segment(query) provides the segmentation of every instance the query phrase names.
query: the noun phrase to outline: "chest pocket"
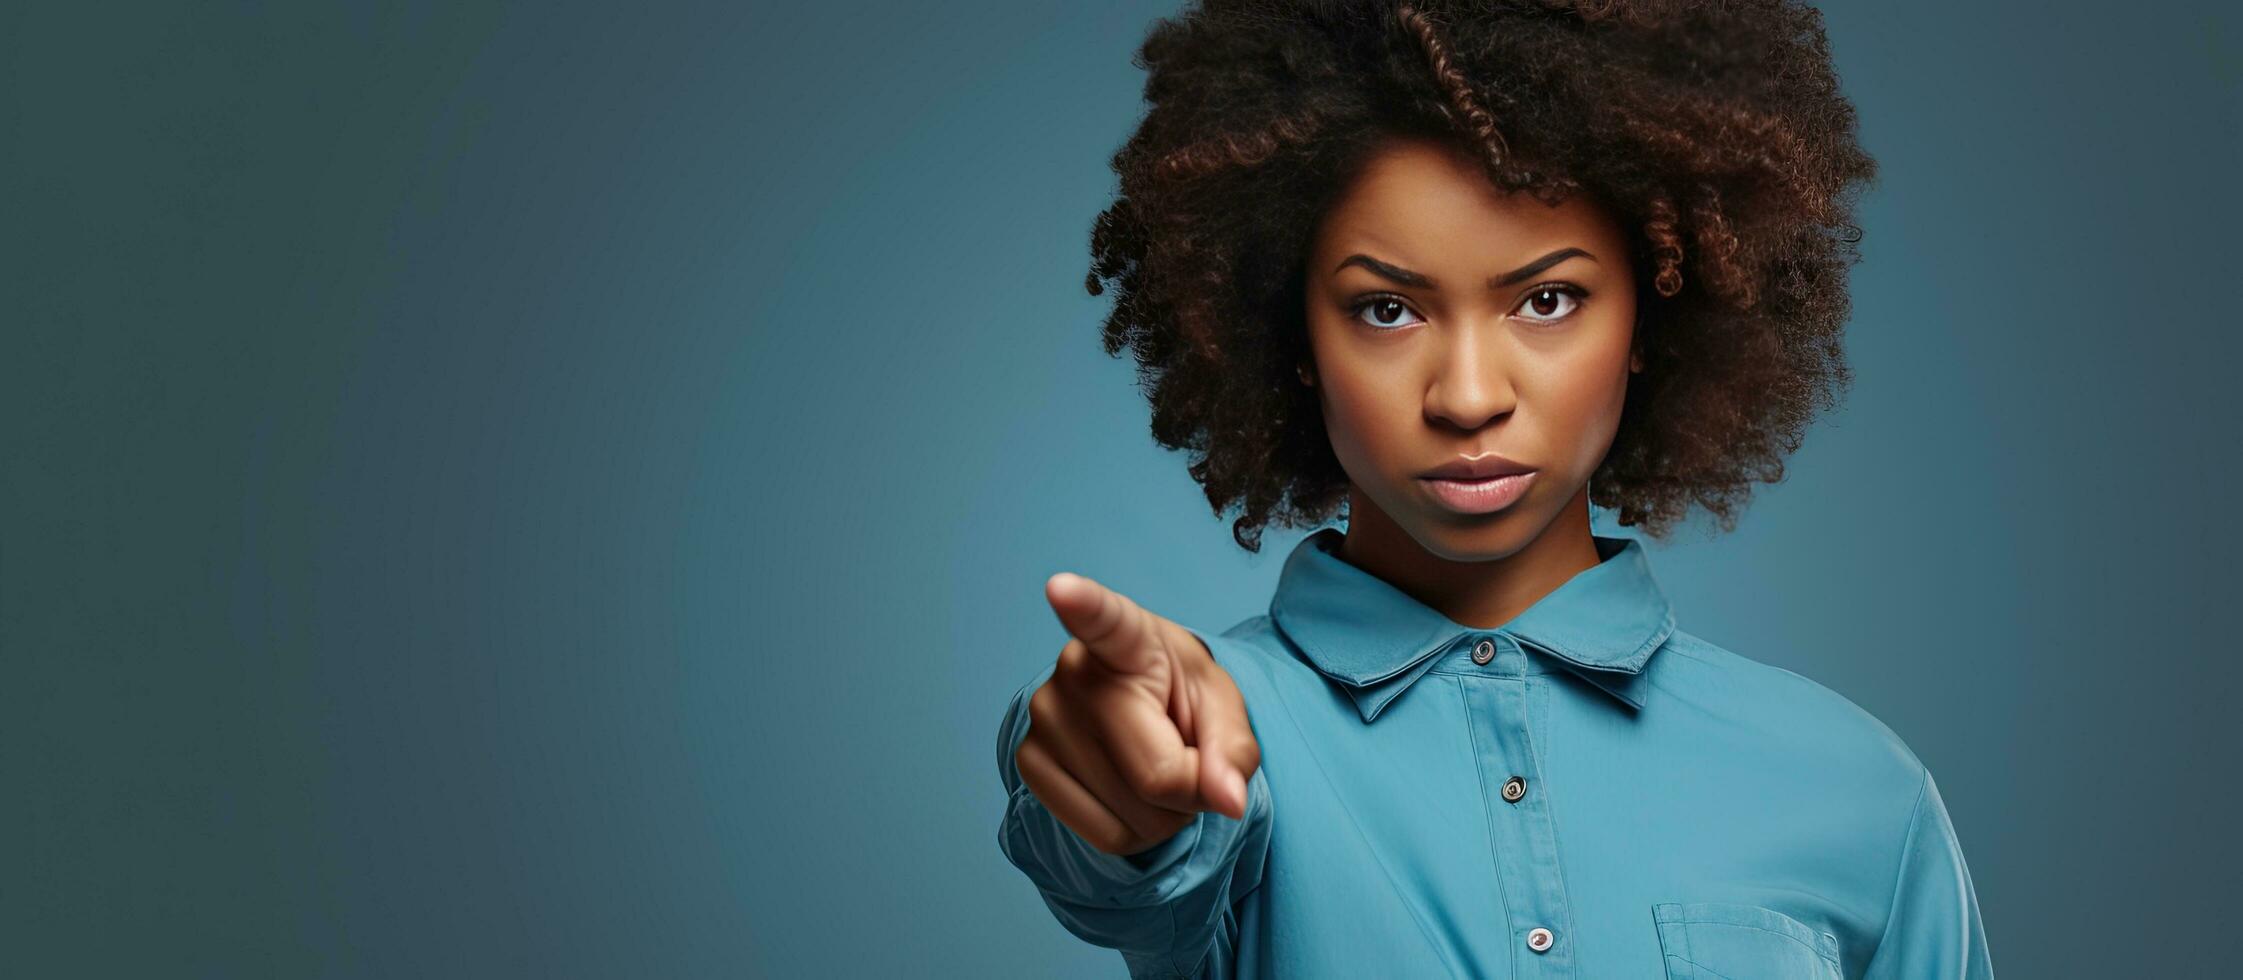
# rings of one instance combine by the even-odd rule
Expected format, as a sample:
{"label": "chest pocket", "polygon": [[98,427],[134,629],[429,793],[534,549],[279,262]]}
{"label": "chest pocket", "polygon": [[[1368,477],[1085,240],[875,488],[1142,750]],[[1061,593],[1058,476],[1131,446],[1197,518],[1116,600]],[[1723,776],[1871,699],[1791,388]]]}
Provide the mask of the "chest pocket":
{"label": "chest pocket", "polygon": [[1836,935],[1816,930],[1778,911],[1755,905],[1720,903],[1660,903],[1652,907],[1669,980],[1842,980]]}

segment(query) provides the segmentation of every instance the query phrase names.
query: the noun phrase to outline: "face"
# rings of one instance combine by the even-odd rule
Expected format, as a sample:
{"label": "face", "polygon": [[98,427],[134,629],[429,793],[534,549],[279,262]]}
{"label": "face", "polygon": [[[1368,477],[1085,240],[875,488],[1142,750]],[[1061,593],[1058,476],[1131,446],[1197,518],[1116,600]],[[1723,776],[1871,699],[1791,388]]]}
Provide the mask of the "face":
{"label": "face", "polygon": [[[1635,287],[1626,234],[1590,196],[1577,194],[1557,207],[1494,187],[1476,161],[1435,142],[1397,139],[1371,159],[1319,224],[1309,260],[1305,297],[1313,365],[1306,366],[1319,394],[1333,449],[1351,481],[1349,533],[1406,535],[1432,555],[1459,561],[1505,558],[1535,541],[1562,516],[1588,544],[1587,483],[1617,432],[1634,356]],[[1435,468],[1475,458],[1484,465],[1507,460],[1529,475],[1488,481],[1427,479]]]}

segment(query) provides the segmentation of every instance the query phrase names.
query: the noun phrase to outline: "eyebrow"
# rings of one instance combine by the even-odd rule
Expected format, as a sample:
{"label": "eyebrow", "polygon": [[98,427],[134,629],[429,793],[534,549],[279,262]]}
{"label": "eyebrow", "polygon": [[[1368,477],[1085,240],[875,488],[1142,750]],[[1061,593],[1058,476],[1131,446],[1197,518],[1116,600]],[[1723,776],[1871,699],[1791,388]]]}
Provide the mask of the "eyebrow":
{"label": "eyebrow", "polygon": [[[1390,280],[1411,287],[1438,289],[1438,285],[1429,276],[1384,262],[1361,253],[1355,253],[1342,260],[1334,269],[1334,273],[1351,265],[1360,266]],[[1569,247],[1554,251],[1511,272],[1489,279],[1487,285],[1491,290],[1511,285],[1537,274],[1567,259],[1578,256],[1597,261],[1594,255],[1578,247]]]}

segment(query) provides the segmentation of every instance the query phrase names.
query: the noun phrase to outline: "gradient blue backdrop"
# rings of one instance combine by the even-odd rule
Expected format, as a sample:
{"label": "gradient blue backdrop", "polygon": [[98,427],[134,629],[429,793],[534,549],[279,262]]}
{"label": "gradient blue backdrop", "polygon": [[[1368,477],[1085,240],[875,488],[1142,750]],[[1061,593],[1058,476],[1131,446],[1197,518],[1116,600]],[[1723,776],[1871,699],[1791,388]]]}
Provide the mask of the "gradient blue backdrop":
{"label": "gradient blue backdrop", "polygon": [[[1113,190],[1107,161],[1142,109],[1133,47],[1168,4],[492,4],[34,4],[0,12],[0,522],[0,973],[17,976],[1121,976],[1120,958],[1065,935],[998,851],[994,736],[1004,698],[1063,643],[1039,588],[1058,569],[1092,573],[1179,621],[1219,629],[1261,609],[1296,531],[1240,553],[1173,455],[1152,447],[1130,365],[1099,352],[1100,300],[1083,293],[1089,223]],[[1830,39],[1884,177],[1866,198],[1851,345],[1857,385],[1730,537],[1691,531],[1653,555],[1688,629],[1842,691],[1900,731],[1938,774],[1976,878],[1996,963],[2007,977],[2198,975],[2231,967],[2237,828],[2232,496],[2243,71],[2232,7],[1914,2],[1830,5]]]}

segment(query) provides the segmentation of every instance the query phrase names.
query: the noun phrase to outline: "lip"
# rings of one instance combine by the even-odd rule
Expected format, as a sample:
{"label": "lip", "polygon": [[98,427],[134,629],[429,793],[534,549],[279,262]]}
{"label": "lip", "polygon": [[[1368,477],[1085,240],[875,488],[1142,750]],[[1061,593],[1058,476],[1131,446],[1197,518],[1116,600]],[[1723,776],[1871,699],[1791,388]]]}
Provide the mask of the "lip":
{"label": "lip", "polygon": [[1438,467],[1419,474],[1421,478],[1471,481],[1509,475],[1533,472],[1534,468],[1492,453],[1474,457],[1458,457]]}
{"label": "lip", "polygon": [[1524,496],[1539,472],[1496,459],[1484,457],[1475,463],[1453,464],[1445,470],[1474,465],[1490,469],[1507,469],[1511,471],[1478,477],[1424,476],[1418,478],[1445,508],[1460,514],[1485,514],[1502,510],[1514,504]]}

